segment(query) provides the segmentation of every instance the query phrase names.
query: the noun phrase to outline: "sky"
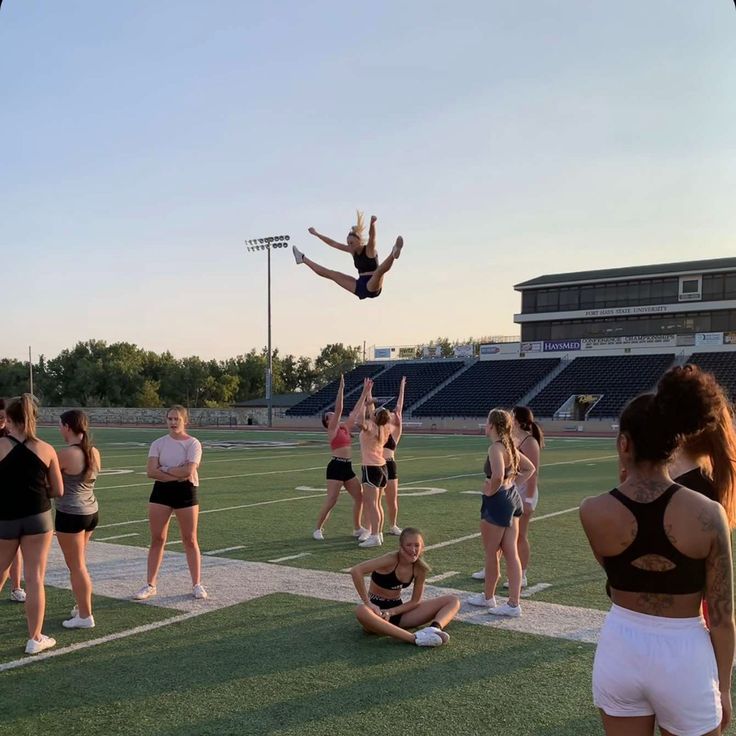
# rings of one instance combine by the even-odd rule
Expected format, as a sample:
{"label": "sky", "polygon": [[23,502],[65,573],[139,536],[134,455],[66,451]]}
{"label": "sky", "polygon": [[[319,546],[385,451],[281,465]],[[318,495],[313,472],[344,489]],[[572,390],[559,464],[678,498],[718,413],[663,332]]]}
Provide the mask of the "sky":
{"label": "sky", "polygon": [[548,273],[731,256],[736,252],[736,14],[732,0],[539,0],[533,4],[500,0],[377,0],[361,4],[342,0],[132,0],[128,2],[5,0],[0,11],[0,251],[4,275],[4,308],[0,317],[0,357],[52,356],[82,340],[128,341],[150,350],[221,359],[265,346],[267,319],[266,254],[246,252],[243,239],[285,234],[311,258],[328,267],[355,276],[351,259],[306,233],[308,227],[342,240],[359,209],[378,216],[378,256],[385,256],[399,233],[407,243],[377,299],[363,301],[295,263],[289,249],[272,253],[273,346],[283,353],[314,356],[327,343],[375,346],[421,344],[438,336],[461,338],[520,333],[512,318],[521,302],[512,285]]}

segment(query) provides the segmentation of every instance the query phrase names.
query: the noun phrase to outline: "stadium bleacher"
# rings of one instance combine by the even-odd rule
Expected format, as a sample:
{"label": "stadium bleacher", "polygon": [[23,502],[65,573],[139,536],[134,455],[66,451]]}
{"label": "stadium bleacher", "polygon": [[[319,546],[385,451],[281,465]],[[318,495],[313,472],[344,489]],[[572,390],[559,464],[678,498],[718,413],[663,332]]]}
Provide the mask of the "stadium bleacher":
{"label": "stadium bleacher", "polygon": [[[315,393],[303,400],[286,411],[286,416],[310,416],[324,411],[334,403],[339,381],[331,382]],[[345,375],[345,396],[362,384],[365,378],[375,376],[386,368],[382,364],[361,364]]]}
{"label": "stadium bleacher", "polygon": [[497,406],[511,407],[561,363],[559,358],[529,360],[479,361],[423,404],[412,413],[416,416],[486,416],[490,409]]}
{"label": "stadium bleacher", "polygon": [[690,356],[689,362],[696,364],[703,370],[713,373],[717,380],[725,389],[732,401],[736,401],[736,352],[709,352],[705,353],[695,353]]}
{"label": "stadium bleacher", "polygon": [[621,356],[593,356],[576,358],[557,376],[531,400],[530,405],[536,416],[551,417],[573,395],[601,395],[602,397],[589,413],[588,418],[616,417],[629,399],[652,388],[663,373],[674,361],[674,353],[661,355]]}
{"label": "stadium bleacher", "polygon": [[378,399],[390,399],[384,403],[389,409],[394,410],[402,376],[406,376],[407,380],[405,394],[404,409],[409,408],[428,393],[446,381],[466,365],[462,360],[451,361],[430,361],[423,363],[415,362],[400,363],[395,365],[376,379],[372,394]]}

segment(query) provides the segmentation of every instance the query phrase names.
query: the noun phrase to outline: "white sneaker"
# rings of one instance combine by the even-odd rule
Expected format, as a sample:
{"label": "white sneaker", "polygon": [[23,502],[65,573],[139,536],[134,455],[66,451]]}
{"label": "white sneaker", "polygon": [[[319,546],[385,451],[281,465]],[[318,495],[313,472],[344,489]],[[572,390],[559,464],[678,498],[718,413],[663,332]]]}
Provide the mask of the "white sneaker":
{"label": "white sneaker", "polygon": [[323,533],[321,529],[316,529],[313,533],[312,535],[313,539],[320,541],[324,541],[324,537]]}
{"label": "white sneaker", "polygon": [[56,640],[41,633],[40,640],[29,639],[25,648],[25,653],[34,655],[39,653],[56,645]]}
{"label": "white sneaker", "polygon": [[403,247],[403,237],[399,236],[397,239],[395,244],[392,250],[392,256],[396,259],[400,258],[401,251]]}
{"label": "white sneaker", "polygon": [[362,548],[367,548],[381,546],[382,542],[381,541],[379,535],[369,535],[364,541],[360,542],[358,546]]}
{"label": "white sneaker", "polygon": [[443,630],[433,626],[429,626],[424,630],[429,631],[434,633],[442,639],[443,644],[445,644],[449,641],[450,637],[448,633]]}
{"label": "white sneaker", "polygon": [[402,529],[395,525],[392,525],[388,531],[388,534],[396,536],[400,536],[402,532]]}
{"label": "white sneaker", "polygon": [[466,600],[467,603],[474,606],[485,607],[496,607],[496,601],[495,597],[490,598],[486,600],[484,593],[480,593],[469,596]]}
{"label": "white sneaker", "polygon": [[79,614],[79,608],[77,604],[75,604],[71,610],[70,613],[71,618],[76,618]]}
{"label": "white sneaker", "polygon": [[[521,588],[522,590],[526,588],[527,586],[527,581],[526,574],[522,576],[521,584]],[[503,589],[508,589],[510,586],[508,579],[503,584]]]}
{"label": "white sneaker", "polygon": [[26,592],[22,588],[18,588],[11,590],[10,595],[10,600],[16,602],[26,602]]}
{"label": "white sneaker", "polygon": [[296,246],[292,246],[292,250],[295,260],[297,264],[302,264],[304,261],[304,254],[300,251],[298,250]]}
{"label": "white sneaker", "polygon": [[359,541],[364,541],[365,538],[370,535],[370,531],[362,527],[354,530],[352,536],[359,539]]}
{"label": "white sneaker", "polygon": [[156,595],[157,594],[157,590],[156,586],[147,584],[137,591],[133,597],[136,600],[145,600]]}
{"label": "white sneaker", "polygon": [[485,580],[485,569],[481,569],[481,570],[474,572],[471,574],[471,578],[478,580]]}
{"label": "white sneaker", "polygon": [[200,583],[193,586],[193,598],[200,600],[204,600],[208,598],[208,594],[205,588]]}
{"label": "white sneaker", "polygon": [[441,646],[444,642],[442,638],[432,629],[428,628],[425,628],[415,632],[415,643],[417,646],[428,647],[432,647]]}
{"label": "white sneaker", "polygon": [[489,608],[488,613],[497,616],[516,618],[520,617],[522,613],[520,605],[512,606],[507,602],[499,606]]}
{"label": "white sneaker", "polygon": [[62,621],[62,625],[66,628],[94,628],[95,624],[94,617],[91,615],[85,618],[79,617],[78,615],[70,619]]}

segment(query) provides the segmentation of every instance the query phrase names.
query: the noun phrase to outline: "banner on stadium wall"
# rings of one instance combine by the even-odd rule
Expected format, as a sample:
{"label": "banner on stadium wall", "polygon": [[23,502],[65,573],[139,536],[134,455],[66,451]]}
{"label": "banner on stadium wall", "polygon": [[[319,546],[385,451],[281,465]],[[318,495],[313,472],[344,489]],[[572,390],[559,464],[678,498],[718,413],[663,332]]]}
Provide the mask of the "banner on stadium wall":
{"label": "banner on stadium wall", "polygon": [[725,332],[723,340],[724,344],[736,344],[736,332]]}
{"label": "banner on stadium wall", "polygon": [[461,358],[469,358],[474,356],[474,346],[471,344],[466,344],[464,345],[455,345],[453,351],[454,357]]}
{"label": "banner on stadium wall", "polygon": [[676,335],[663,336],[657,335],[649,336],[624,336],[612,337],[590,338],[581,339],[581,350],[602,349],[610,347],[626,346],[627,347],[672,347],[676,346]]}
{"label": "banner on stadium wall", "polygon": [[542,342],[536,341],[532,341],[530,342],[522,342],[520,345],[520,352],[526,353],[533,352],[543,352],[543,346]]}
{"label": "banner on stadium wall", "polygon": [[721,345],[723,342],[724,332],[708,332],[706,333],[696,333],[694,342],[695,346]]}
{"label": "banner on stadium wall", "polygon": [[695,334],[687,334],[685,335],[677,335],[676,340],[676,346],[683,347],[694,346],[695,342]]}
{"label": "banner on stadium wall", "polygon": [[416,358],[416,346],[406,346],[404,347],[399,347],[398,353],[398,357],[401,359]]}
{"label": "banner on stadium wall", "polygon": [[379,348],[374,348],[374,359],[391,359],[391,353],[392,349],[389,347],[383,347]]}
{"label": "banner on stadium wall", "polygon": [[442,358],[442,351],[441,346],[424,346],[422,349],[422,358]]}
{"label": "banner on stadium wall", "polygon": [[563,352],[576,351],[581,349],[581,340],[562,340],[558,341],[543,341],[543,352]]}

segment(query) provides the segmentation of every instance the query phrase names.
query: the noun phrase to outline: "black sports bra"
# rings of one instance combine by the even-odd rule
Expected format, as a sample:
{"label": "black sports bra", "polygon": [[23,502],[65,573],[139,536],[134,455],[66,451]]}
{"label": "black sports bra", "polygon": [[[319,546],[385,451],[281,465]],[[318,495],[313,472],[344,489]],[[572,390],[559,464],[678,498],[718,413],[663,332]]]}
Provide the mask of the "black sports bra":
{"label": "black sports bra", "polygon": [[365,246],[358,252],[353,254],[354,264],[359,273],[373,273],[378,267],[378,257],[368,257],[366,254],[366,246]]}
{"label": "black sports bra", "polygon": [[[653,501],[645,503],[635,502],[615,488],[609,493],[626,507],[636,519],[637,529],[634,541],[620,554],[603,558],[603,566],[607,574],[610,586],[617,590],[628,592],[675,594],[686,594],[699,593],[704,589],[706,573],[705,566],[707,560],[689,557],[678,550],[667,537],[664,527],[664,514],[671,499],[682,486],[675,483]],[[656,555],[670,561],[674,565],[671,569],[659,571],[642,569],[631,564],[646,555]]]}
{"label": "black sports bra", "polygon": [[392,434],[389,434],[388,438],[383,446],[386,449],[391,450],[395,450],[397,446],[397,444]]}
{"label": "black sports bra", "polygon": [[414,579],[413,566],[412,567],[412,578],[407,582],[401,581],[396,574],[396,570],[398,566],[398,561],[396,566],[391,572],[386,574],[375,571],[371,572],[371,580],[380,587],[389,590],[398,590],[409,587],[412,583]]}
{"label": "black sports bra", "polygon": [[47,486],[48,468],[42,460],[27,446],[26,441],[21,442],[9,435],[8,438],[14,446],[0,462],[0,486],[3,492],[0,507],[0,520],[13,520],[42,513],[49,510],[51,506],[48,496]]}
{"label": "black sports bra", "polygon": [[[492,472],[490,460],[487,454],[486,459],[484,463],[483,470],[486,477],[489,480],[492,476]],[[504,475],[503,481],[505,481],[509,479],[513,473],[511,466],[505,466]],[[500,443],[500,440],[495,441]]]}

